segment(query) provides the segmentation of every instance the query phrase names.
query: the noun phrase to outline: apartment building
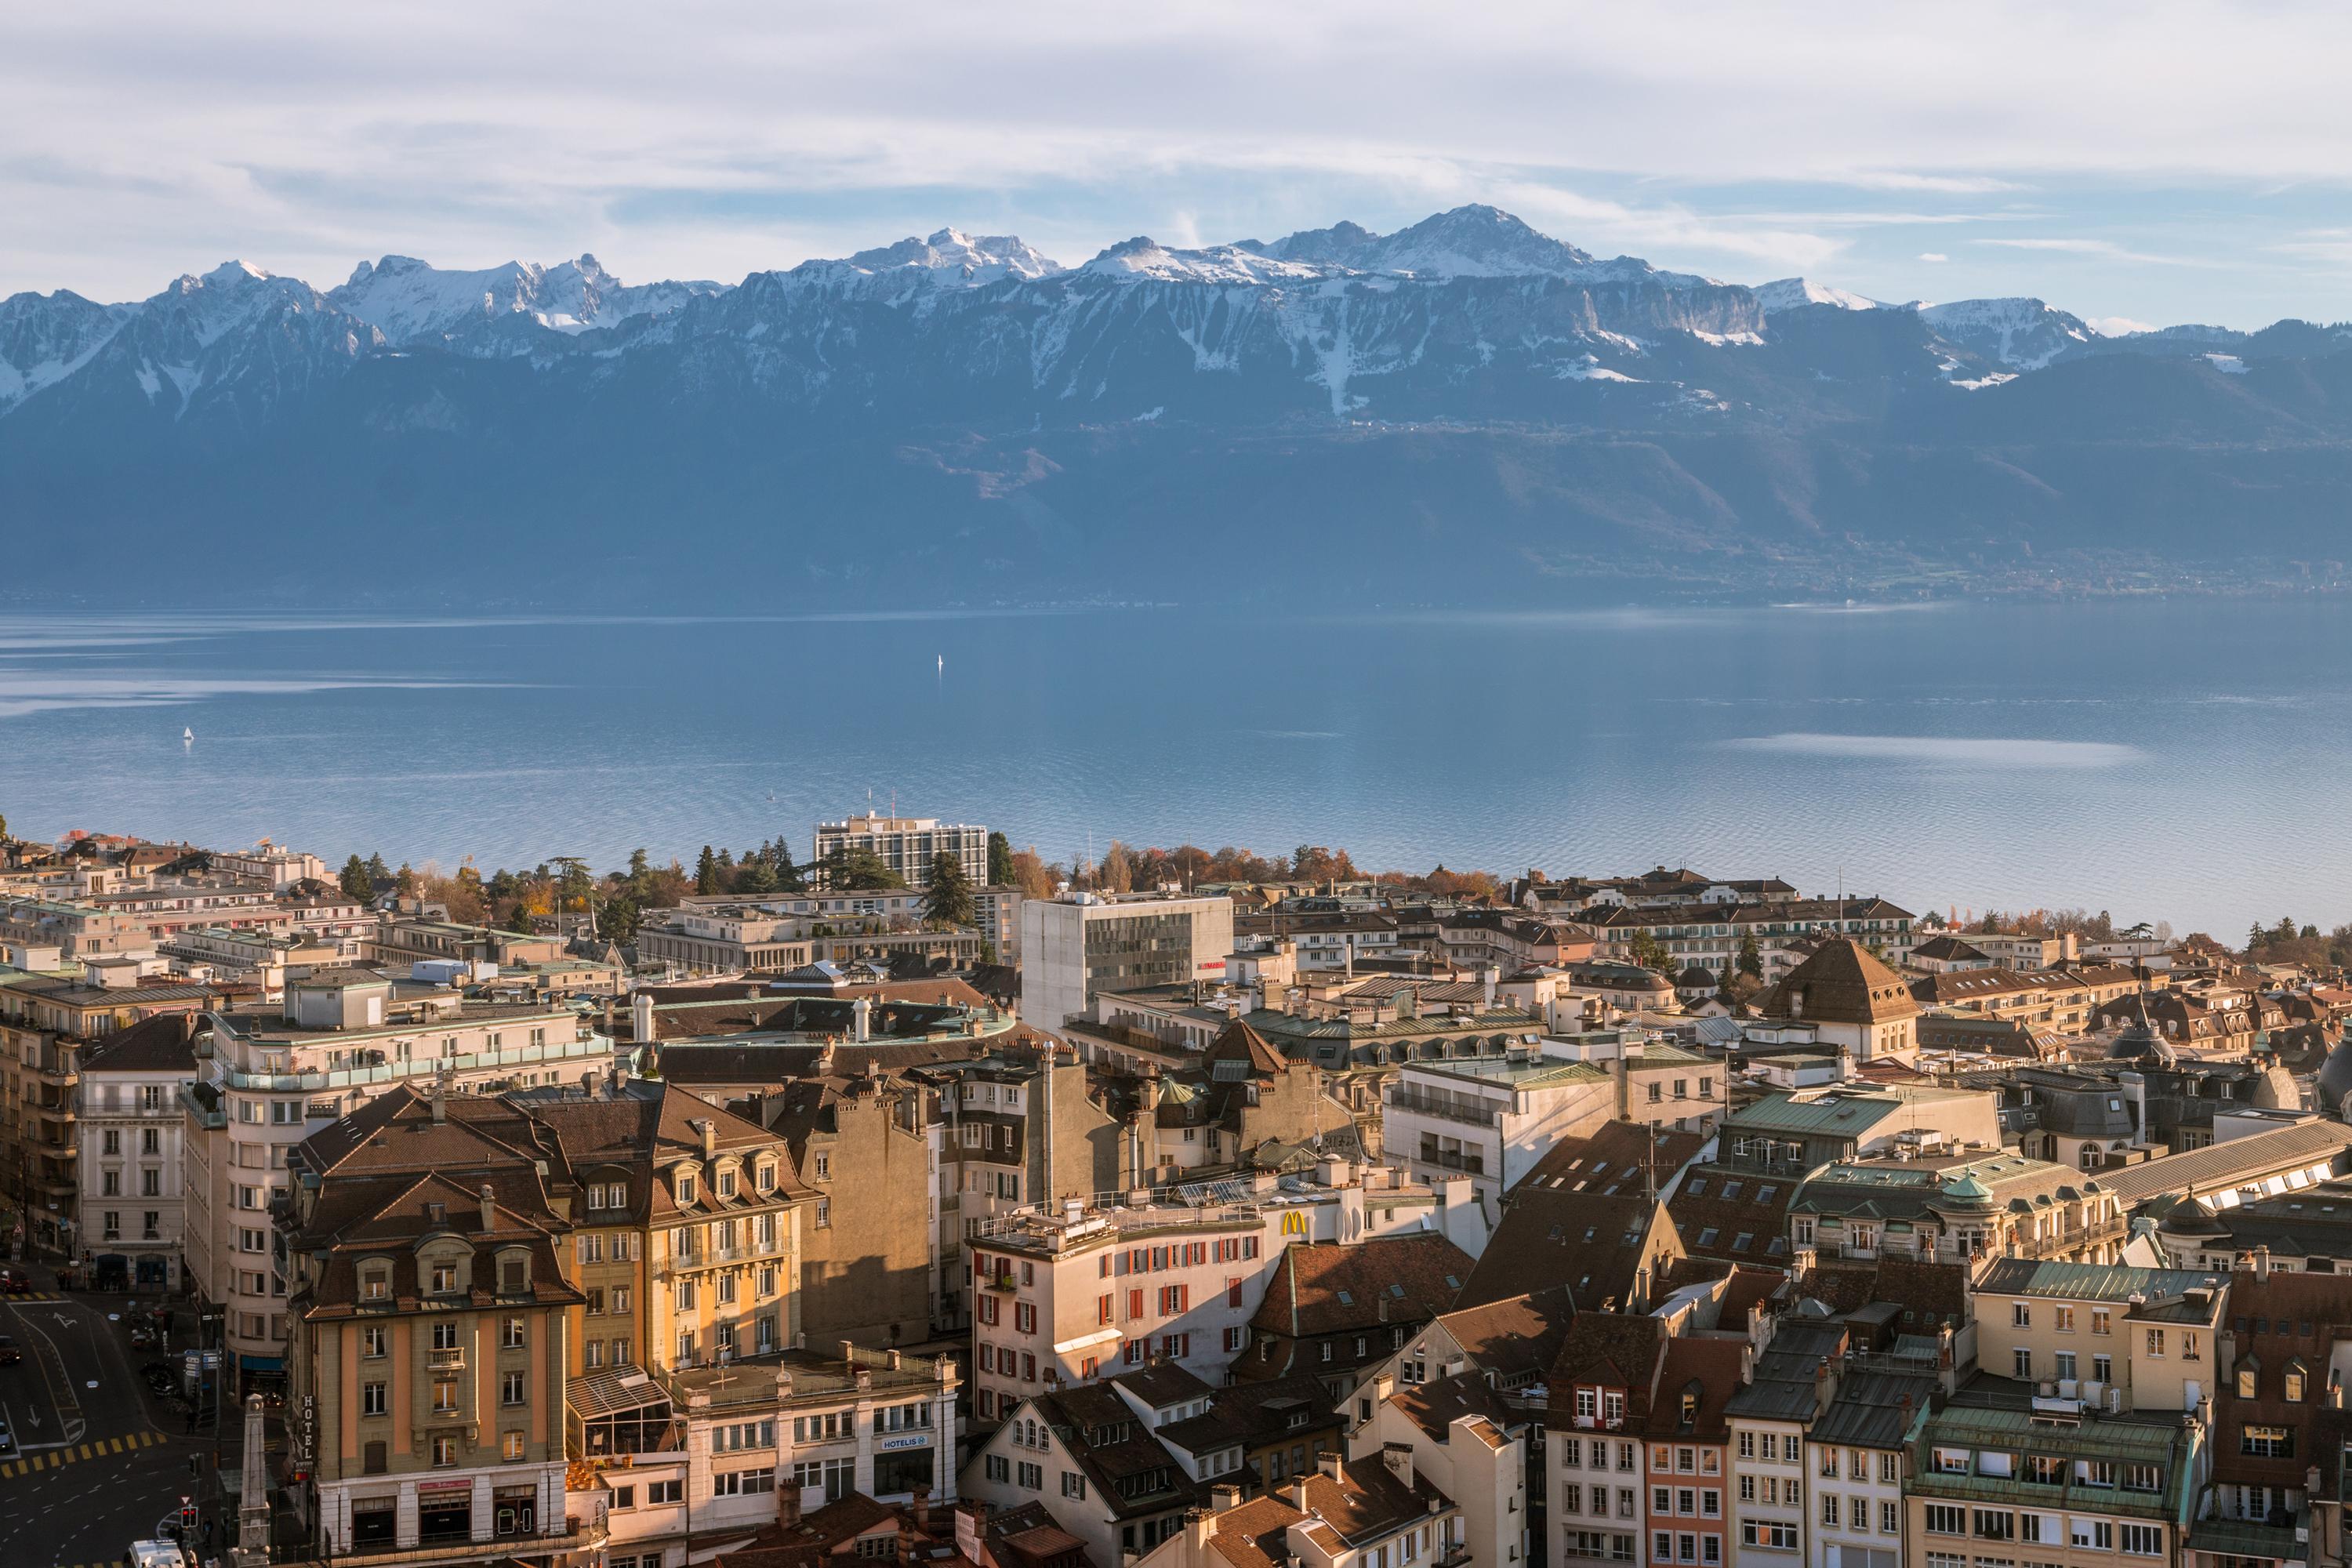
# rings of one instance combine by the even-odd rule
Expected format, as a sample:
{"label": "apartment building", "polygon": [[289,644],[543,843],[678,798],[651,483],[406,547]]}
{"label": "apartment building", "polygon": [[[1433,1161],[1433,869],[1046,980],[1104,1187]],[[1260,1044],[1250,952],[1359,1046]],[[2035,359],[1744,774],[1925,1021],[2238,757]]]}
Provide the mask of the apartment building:
{"label": "apartment building", "polygon": [[1372,1421],[1350,1438],[1350,1450],[1367,1457],[1401,1454],[1412,1473],[1424,1479],[1459,1509],[1461,1543],[1470,1562],[1510,1566],[1528,1562],[1540,1548],[1528,1502],[1530,1438],[1542,1433],[1540,1412],[1531,1414],[1472,1375],[1463,1374],[1396,1389],[1377,1405]]}
{"label": "apartment building", "polygon": [[1177,1363],[1213,1384],[1250,1345],[1250,1325],[1285,1250],[1295,1242],[1349,1242],[1424,1227],[1466,1235],[1470,1252],[1484,1245],[1483,1226],[1465,1183],[1437,1191],[1403,1183],[1392,1172],[1327,1160],[1313,1179],[1258,1177],[1226,1194],[1127,1194],[1125,1203],[1081,1201],[973,1222],[968,1242],[974,1281],[975,1420],[990,1424],[1030,1394],[1091,1382],[1156,1357]]}
{"label": "apartment building", "polygon": [[1975,1278],[1974,1291],[1978,1363],[1985,1371],[2033,1384],[2059,1401],[2073,1401],[2110,1412],[2193,1413],[2217,1388],[2216,1336],[2228,1312],[2229,1274],[2008,1258],[1995,1258]]}
{"label": "apartment building", "polygon": [[305,880],[324,884],[330,879],[329,868],[320,857],[278,846],[264,838],[250,848],[212,852],[210,868],[215,875],[283,894]]}
{"label": "apartment building", "polygon": [[[82,1202],[85,1184],[103,1191],[103,1179],[81,1173],[80,1073],[88,1054],[120,1033],[162,1015],[195,1015],[212,1004],[215,994],[206,987],[147,981],[108,987],[58,974],[0,975],[0,1192],[16,1212],[26,1246],[69,1254],[98,1249],[88,1230]],[[129,1205],[117,1205],[116,1213],[130,1213]]]}
{"label": "apartment building", "polygon": [[1320,1378],[1327,1400],[1342,1398],[1367,1370],[1399,1351],[1409,1335],[1453,1305],[1472,1273],[1473,1258],[1441,1233],[1405,1232],[1347,1242],[1297,1242],[1284,1249],[1247,1327],[1248,1352],[1233,1361],[1232,1374],[1237,1380],[1255,1380],[1309,1372]]}
{"label": "apartment building", "polygon": [[915,891],[929,889],[934,859],[942,853],[957,857],[968,882],[976,888],[988,882],[988,830],[982,826],[943,824],[936,819],[868,814],[817,826],[813,837],[813,858],[819,867],[835,855],[869,851]]}
{"label": "apartment building", "polygon": [[1145,988],[1222,977],[1234,947],[1234,904],[1223,896],[1185,897],[1160,894],[1106,895],[1075,891],[1053,900],[1029,900],[1021,906],[1022,1016],[1036,1026],[1054,1029],[1070,1017],[1091,1013],[1100,993]]}
{"label": "apartment building", "polygon": [[141,1291],[175,1291],[180,1288],[184,1217],[182,1086],[194,1076],[197,1014],[159,1015],[103,1037],[81,1058],[75,1130],[80,1151],[78,1160],[86,1245],[100,1259],[119,1258],[125,1279]]}
{"label": "apartment building", "polygon": [[1835,1397],[1849,1331],[1843,1323],[1782,1321],[1755,1362],[1750,1381],[1730,1396],[1725,1411],[1731,1448],[1733,1527],[1727,1543],[1736,1568],[1786,1568],[1791,1562],[1804,1562],[1809,1521],[1815,1506],[1809,1492],[1806,1446],[1818,1416]]}
{"label": "apartment building", "polygon": [[1594,1312],[1580,1314],[1570,1327],[1549,1384],[1545,1420],[1550,1461],[1547,1484],[1548,1560],[1555,1565],[1640,1563],[1645,1519],[1643,1433],[1648,1426],[1657,1372],[1667,1341],[1666,1324],[1655,1316]]}
{"label": "apartment building", "polygon": [[1964,1564],[2023,1560],[2062,1568],[2115,1568],[2137,1563],[2181,1564],[2185,1529],[2209,1470],[2205,1429],[2197,1418],[2077,1415],[2011,1403],[1994,1407],[1956,1403],[1931,1415],[1913,1446],[1905,1502],[1908,1568],[1963,1568]]}
{"label": "apartment building", "polygon": [[[1805,1028],[1815,1044],[1843,1048],[1861,1063],[1885,1060],[1907,1062],[1917,1057],[1916,1021],[1923,1009],[1905,980],[1860,941],[1842,936],[1825,940],[1759,999],[1758,1012],[1763,1020]],[[1964,975],[1931,978],[1970,979]]]}
{"label": "apartment building", "polygon": [[1904,1160],[1840,1161],[1805,1176],[1789,1207],[1789,1236],[1793,1247],[1812,1247],[1822,1257],[1869,1260],[1884,1256],[1958,1263],[2000,1256],[2105,1263],[2120,1258],[2128,1235],[2128,1215],[2117,1197],[2069,1166],[2001,1153]]}
{"label": "apartment building", "polygon": [[1560,1139],[1588,1136],[1617,1111],[1618,1089],[1610,1072],[1589,1063],[1555,1058],[1537,1047],[1518,1047],[1497,1058],[1406,1062],[1386,1084],[1382,1131],[1385,1156],[1423,1181],[1466,1175],[1481,1200],[1492,1204],[1518,1184]]}
{"label": "apartment building", "polygon": [[1726,1562],[1732,1510],[1727,1505],[1732,1486],[1726,1405],[1745,1377],[1753,1353],[1744,1338],[1678,1336],[1665,1342],[1646,1424],[1646,1539],[1650,1568],[1693,1564],[1715,1568]]}
{"label": "apartment building", "polygon": [[565,1502],[565,1386],[569,1315],[582,1301],[561,1266],[569,1224],[537,1176],[521,1114],[493,1100],[451,1109],[405,1094],[331,1124],[293,1151],[296,1179],[284,1201],[279,1263],[287,1272],[289,1427],[291,1505],[315,1551],[350,1563],[428,1552],[436,1563],[538,1558],[600,1545],[596,1531],[573,1529]]}
{"label": "apartment building", "polygon": [[571,1080],[580,1071],[600,1072],[611,1058],[611,1044],[566,1007],[473,1003],[452,992],[401,986],[371,971],[341,969],[289,981],[278,1007],[213,1010],[197,1042],[196,1078],[180,1089],[185,1148],[185,1254],[190,1280],[206,1305],[226,1312],[226,1345],[242,1378],[274,1380],[285,1374],[288,1276],[271,1245],[268,1215],[288,1195],[286,1153],[311,1132],[397,1087],[446,1097]]}
{"label": "apartment building", "polygon": [[1805,1469],[1811,1479],[1809,1562],[1825,1568],[1903,1568],[1904,1486],[1909,1456],[1941,1390],[1935,1361],[1873,1354],[1849,1361],[1832,1396],[1807,1434]]}
{"label": "apartment building", "polygon": [[1686,900],[1658,903],[1595,904],[1576,913],[1575,920],[1593,933],[1596,957],[1633,960],[1636,937],[1644,935],[1680,969],[1696,962],[1721,975],[1736,965],[1744,946],[1753,941],[1769,981],[1784,977],[1822,939],[1867,943],[1895,964],[1904,962],[1915,942],[1915,916],[1881,898],[1780,899],[1760,902],[1694,898]]}

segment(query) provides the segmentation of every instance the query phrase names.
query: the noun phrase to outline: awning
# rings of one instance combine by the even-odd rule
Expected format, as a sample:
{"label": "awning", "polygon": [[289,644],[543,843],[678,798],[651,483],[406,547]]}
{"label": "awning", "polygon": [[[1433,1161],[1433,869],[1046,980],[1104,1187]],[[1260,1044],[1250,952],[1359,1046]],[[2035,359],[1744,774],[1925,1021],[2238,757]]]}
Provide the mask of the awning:
{"label": "awning", "polygon": [[566,1395],[572,1415],[585,1420],[669,1405],[669,1396],[664,1387],[640,1369],[632,1368],[625,1371],[608,1371],[567,1380]]}
{"label": "awning", "polygon": [[1055,1354],[1065,1355],[1100,1345],[1119,1342],[1123,1337],[1120,1331],[1114,1327],[1106,1327],[1090,1333],[1055,1343],[1052,1348]]}
{"label": "awning", "polygon": [[238,1365],[242,1371],[283,1373],[285,1370],[285,1359],[281,1356],[263,1356],[241,1353],[238,1357]]}

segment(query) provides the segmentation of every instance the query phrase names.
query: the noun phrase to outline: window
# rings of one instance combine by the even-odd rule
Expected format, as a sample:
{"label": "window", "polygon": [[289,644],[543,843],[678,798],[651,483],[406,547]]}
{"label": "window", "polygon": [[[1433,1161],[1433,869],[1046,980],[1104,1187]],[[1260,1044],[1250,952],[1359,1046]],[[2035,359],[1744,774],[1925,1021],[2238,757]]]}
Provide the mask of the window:
{"label": "window", "polygon": [[2298,1363],[2290,1363],[2284,1373],[2284,1387],[2285,1400],[2301,1403],[2305,1397],[2305,1374],[2304,1367]]}
{"label": "window", "polygon": [[682,1500],[683,1480],[678,1479],[654,1481],[647,1483],[647,1501],[648,1505],[662,1504],[676,1504]]}
{"label": "window", "polygon": [[2166,1330],[2151,1328],[2146,1331],[2145,1348],[2146,1354],[2151,1358],[2163,1358],[2166,1352]]}
{"label": "window", "polygon": [[458,1384],[453,1379],[441,1378],[434,1380],[432,1407],[436,1415],[455,1414],[458,1408]]}
{"label": "window", "polygon": [[518,1407],[527,1403],[527,1375],[521,1372],[510,1371],[502,1374],[501,1390],[501,1405]]}
{"label": "window", "polygon": [[370,1359],[382,1358],[387,1354],[387,1330],[382,1325],[371,1325],[362,1329],[362,1354]]}
{"label": "window", "polygon": [[1966,1523],[1964,1510],[1958,1505],[1927,1504],[1924,1510],[1924,1527],[1927,1533],[1957,1536],[1965,1533]]}
{"label": "window", "polygon": [[2014,1515],[2008,1510],[1979,1508],[1973,1511],[1973,1532],[1978,1539],[1998,1541],[2014,1540],[2015,1532]]}
{"label": "window", "polygon": [[1015,1465],[1015,1484],[1024,1489],[1034,1491],[1042,1490],[1043,1479],[1042,1467],[1033,1462],[1018,1460]]}
{"label": "window", "polygon": [[2070,1305],[2057,1305],[2053,1310],[2055,1330],[2062,1332],[2070,1332],[2075,1330],[2076,1309]]}
{"label": "window", "polygon": [[1082,1500],[1087,1497],[1087,1487],[1084,1476],[1077,1472],[1066,1470],[1061,1473],[1061,1493],[1066,1498]]}
{"label": "window", "polygon": [[387,1384],[378,1381],[362,1384],[362,1415],[379,1416],[386,1415],[388,1411]]}
{"label": "window", "polygon": [[2061,1380],[2074,1380],[2077,1378],[2077,1353],[2069,1350],[2054,1352],[2055,1374]]}
{"label": "window", "polygon": [[2075,1465],[2075,1479],[2082,1485],[2096,1488],[2111,1489],[2116,1486],[2116,1465],[2110,1460],[2076,1460]]}
{"label": "window", "polygon": [[1892,1535],[1900,1533],[1901,1519],[1900,1504],[1890,1500],[1880,1501],[1878,1528],[1880,1532]]}
{"label": "window", "polygon": [[2011,1325],[2016,1328],[2030,1328],[2032,1321],[2031,1309],[2028,1303],[2021,1301],[2012,1302],[2011,1312]]}
{"label": "window", "polygon": [[[736,1195],[737,1183],[737,1172],[731,1168],[718,1172],[714,1180],[715,1194],[721,1198],[731,1198]],[[820,1176],[823,1173],[824,1156],[819,1156]]]}
{"label": "window", "polygon": [[436,1468],[453,1467],[456,1463],[456,1447],[454,1438],[447,1435],[436,1435],[431,1438],[430,1454],[431,1464]]}
{"label": "window", "polygon": [[2032,1376],[2032,1358],[2031,1349],[2020,1345],[2012,1350],[2013,1375],[2018,1379],[2030,1381]]}
{"label": "window", "polygon": [[458,1349],[458,1325],[453,1321],[440,1321],[433,1323],[431,1329],[431,1348],[436,1352]]}
{"label": "window", "polygon": [[2294,1430],[2289,1426],[2248,1425],[2241,1427],[2241,1455],[2258,1458],[2290,1458],[2294,1457]]}
{"label": "window", "polygon": [[762,1466],[755,1468],[730,1471],[714,1472],[712,1479],[712,1495],[716,1497],[772,1493],[774,1489],[774,1472],[772,1467]]}
{"label": "window", "polygon": [[453,1263],[436,1263],[431,1268],[431,1291],[436,1294],[446,1294],[456,1290],[456,1269]]}
{"label": "window", "polygon": [[121,1234],[120,1213],[115,1211],[105,1211],[103,1217],[103,1235],[106,1239],[118,1239]]}
{"label": "window", "polygon": [[502,1435],[502,1458],[508,1461],[518,1461],[525,1457],[525,1436],[520,1430],[509,1430]]}
{"label": "window", "polygon": [[2163,1531],[2159,1526],[2127,1522],[2123,1525],[2121,1534],[2121,1550],[2126,1554],[2153,1557],[2163,1554]]}
{"label": "window", "polygon": [[2096,1336],[2109,1335],[2112,1331],[2112,1309],[2105,1307],[2094,1306],[2091,1310],[2091,1332]]}
{"label": "window", "polygon": [[2159,1466],[2144,1464],[2129,1464],[2125,1467],[2123,1486],[2125,1489],[2149,1492],[2159,1492],[2163,1489],[2165,1470]]}
{"label": "window", "polygon": [[1744,1546],[1795,1552],[1798,1548],[1798,1526],[1787,1521],[1743,1520],[1741,1523],[1741,1540]]}

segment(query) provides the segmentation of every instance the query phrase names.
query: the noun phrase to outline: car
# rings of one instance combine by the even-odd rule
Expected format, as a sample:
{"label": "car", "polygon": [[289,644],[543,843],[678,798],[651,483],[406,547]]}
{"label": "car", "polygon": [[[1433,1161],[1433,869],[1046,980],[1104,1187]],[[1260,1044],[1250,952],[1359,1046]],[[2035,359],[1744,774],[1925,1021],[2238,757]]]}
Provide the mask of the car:
{"label": "car", "polygon": [[18,1295],[29,1293],[32,1288],[29,1279],[22,1272],[13,1269],[0,1269],[0,1294]]}
{"label": "car", "polygon": [[0,1455],[12,1455],[17,1451],[16,1442],[4,1419],[0,1419]]}
{"label": "car", "polygon": [[0,1334],[0,1365],[18,1364],[22,1359],[21,1349],[10,1336]]}

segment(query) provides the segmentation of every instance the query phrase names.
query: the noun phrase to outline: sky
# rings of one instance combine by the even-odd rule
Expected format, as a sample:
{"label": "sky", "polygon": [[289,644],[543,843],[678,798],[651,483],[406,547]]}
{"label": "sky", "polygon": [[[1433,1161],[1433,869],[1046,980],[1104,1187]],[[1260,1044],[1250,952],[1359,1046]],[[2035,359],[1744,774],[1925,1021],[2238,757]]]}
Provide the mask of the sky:
{"label": "sky", "polygon": [[1348,218],[1382,231],[1465,202],[1490,202],[1587,249],[1746,283],[1800,274],[1889,301],[2032,293],[2105,326],[2352,319],[2352,118],[2341,111],[2352,6],[2142,4],[1454,4],[1412,0],[1191,0],[1175,7],[1066,3],[668,4],[158,5],[123,0],[100,6],[10,6],[0,27],[0,293],[66,288],[99,300],[137,299],[231,258],[331,288],[361,259],[404,253],[455,268],[594,254],[622,279],[740,277],[949,226],[1020,236],[1066,263],[1139,233],[1175,246],[1264,237]]}

